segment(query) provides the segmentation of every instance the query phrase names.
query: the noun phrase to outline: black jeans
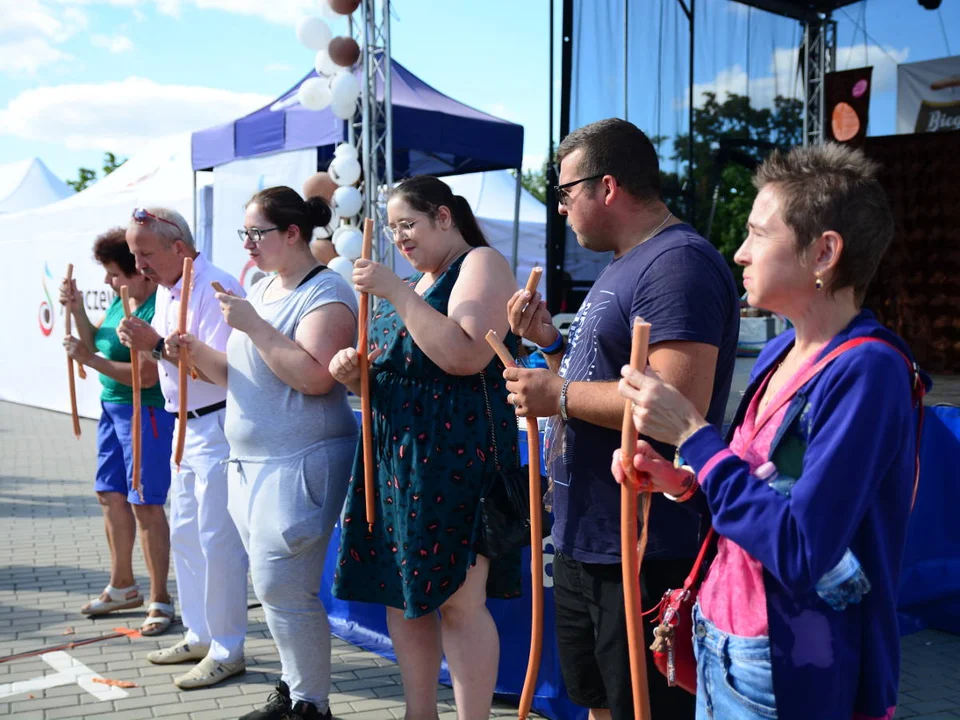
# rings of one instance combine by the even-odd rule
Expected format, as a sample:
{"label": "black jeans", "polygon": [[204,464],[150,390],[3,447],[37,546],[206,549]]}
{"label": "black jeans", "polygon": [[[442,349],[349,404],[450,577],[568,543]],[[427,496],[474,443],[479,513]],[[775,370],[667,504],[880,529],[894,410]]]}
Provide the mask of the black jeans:
{"label": "black jeans", "polygon": [[[634,720],[621,565],[588,564],[558,553],[553,561],[556,634],[559,647],[561,670],[570,700],[581,706],[598,709],[611,709],[613,720]],[[673,720],[692,720],[695,715],[695,697],[681,689],[668,687],[665,679],[655,667],[649,647],[653,640],[653,627],[649,617],[644,619],[645,650],[652,717]],[[680,587],[691,569],[692,559],[645,559],[641,570],[641,596],[643,609],[648,610],[658,603],[666,590]]]}

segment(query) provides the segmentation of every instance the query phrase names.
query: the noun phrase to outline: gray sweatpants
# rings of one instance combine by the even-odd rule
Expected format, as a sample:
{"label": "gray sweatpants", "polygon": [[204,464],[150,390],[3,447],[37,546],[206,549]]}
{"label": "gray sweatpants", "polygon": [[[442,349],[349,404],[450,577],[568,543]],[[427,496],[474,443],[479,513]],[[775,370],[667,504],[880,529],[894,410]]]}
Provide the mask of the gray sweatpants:
{"label": "gray sweatpants", "polygon": [[321,442],[295,455],[278,458],[231,457],[229,461],[229,511],[239,531],[249,557],[254,590],[264,609],[267,623],[280,654],[283,680],[289,685],[292,699],[313,703],[322,713],[328,708],[331,658],[330,629],[325,609],[318,595],[330,536],[342,509],[358,437],[353,436]]}

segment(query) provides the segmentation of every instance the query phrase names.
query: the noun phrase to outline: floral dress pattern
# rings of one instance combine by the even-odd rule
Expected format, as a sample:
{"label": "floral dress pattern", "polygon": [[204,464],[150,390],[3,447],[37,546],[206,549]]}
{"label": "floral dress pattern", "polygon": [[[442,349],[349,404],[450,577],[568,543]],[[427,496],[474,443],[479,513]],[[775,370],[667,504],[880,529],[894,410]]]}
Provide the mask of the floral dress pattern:
{"label": "floral dress pattern", "polygon": [[[481,549],[480,498],[496,472],[491,427],[496,429],[496,455],[502,468],[516,467],[518,460],[518,429],[513,407],[507,401],[502,364],[496,355],[481,375],[455,376],[442,371],[414,342],[392,304],[382,299],[369,324],[369,349],[382,348],[383,352],[371,366],[371,387],[376,483],[376,518],[372,533],[366,525],[362,445],[357,450],[345,507],[333,594],[340,599],[377,603],[405,610],[405,618],[416,618],[436,610],[465,582],[467,572]],[[507,598],[520,596],[520,550],[491,564],[486,590],[489,597]],[[459,274],[465,255],[454,262],[422,296],[429,305],[446,316],[450,294]],[[512,354],[516,354],[518,342],[510,333],[505,341]],[[484,382],[490,402],[492,419],[485,408]],[[406,280],[413,287],[423,274],[416,274]]]}

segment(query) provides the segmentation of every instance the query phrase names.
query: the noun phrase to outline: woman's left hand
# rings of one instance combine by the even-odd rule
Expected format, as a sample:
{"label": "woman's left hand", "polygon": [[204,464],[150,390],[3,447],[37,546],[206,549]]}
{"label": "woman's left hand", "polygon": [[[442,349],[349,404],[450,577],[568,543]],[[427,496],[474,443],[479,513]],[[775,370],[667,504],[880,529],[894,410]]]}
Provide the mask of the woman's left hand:
{"label": "woman's left hand", "polygon": [[92,354],[82,341],[72,336],[68,336],[63,339],[63,344],[66,350],[67,355],[71,358],[82,364],[89,365],[88,360],[91,358]]}
{"label": "woman's left hand", "polygon": [[359,292],[366,292],[392,302],[394,297],[398,290],[406,286],[404,282],[392,271],[385,265],[366,259],[360,258],[355,261],[352,278],[355,288]]}
{"label": "woman's left hand", "polygon": [[651,370],[644,373],[625,365],[621,372],[622,377],[618,387],[621,396],[632,402],[634,426],[639,433],[677,447],[698,430],[708,424],[699,414],[693,404],[674,387],[664,382]]}
{"label": "woman's left hand", "polygon": [[[693,477],[688,470],[674,467],[673,463],[665,459],[646,441],[638,440],[635,454],[632,460],[638,483],[636,488],[638,492],[661,492],[676,496],[682,495],[689,487]],[[622,449],[614,451],[611,471],[616,481],[622,485],[626,480],[626,472],[622,463]]]}
{"label": "woman's left hand", "polygon": [[233,328],[245,333],[249,333],[249,331],[262,319],[250,303],[245,299],[228,292],[223,293],[217,292],[215,296],[220,305],[224,320]]}

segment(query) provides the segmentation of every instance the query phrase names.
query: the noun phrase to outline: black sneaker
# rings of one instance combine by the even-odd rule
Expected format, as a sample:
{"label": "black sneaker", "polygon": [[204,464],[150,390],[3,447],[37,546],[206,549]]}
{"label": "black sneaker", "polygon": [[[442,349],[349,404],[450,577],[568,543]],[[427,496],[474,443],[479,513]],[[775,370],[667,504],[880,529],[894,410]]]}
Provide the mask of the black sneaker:
{"label": "black sneaker", "polygon": [[290,717],[293,710],[290,695],[289,687],[284,681],[278,680],[275,691],[268,698],[267,703],[263,708],[249,712],[240,718],[240,720],[285,720]]}
{"label": "black sneaker", "polygon": [[329,709],[322,715],[314,704],[303,701],[297,701],[293,706],[288,717],[289,720],[333,720],[331,711]]}

